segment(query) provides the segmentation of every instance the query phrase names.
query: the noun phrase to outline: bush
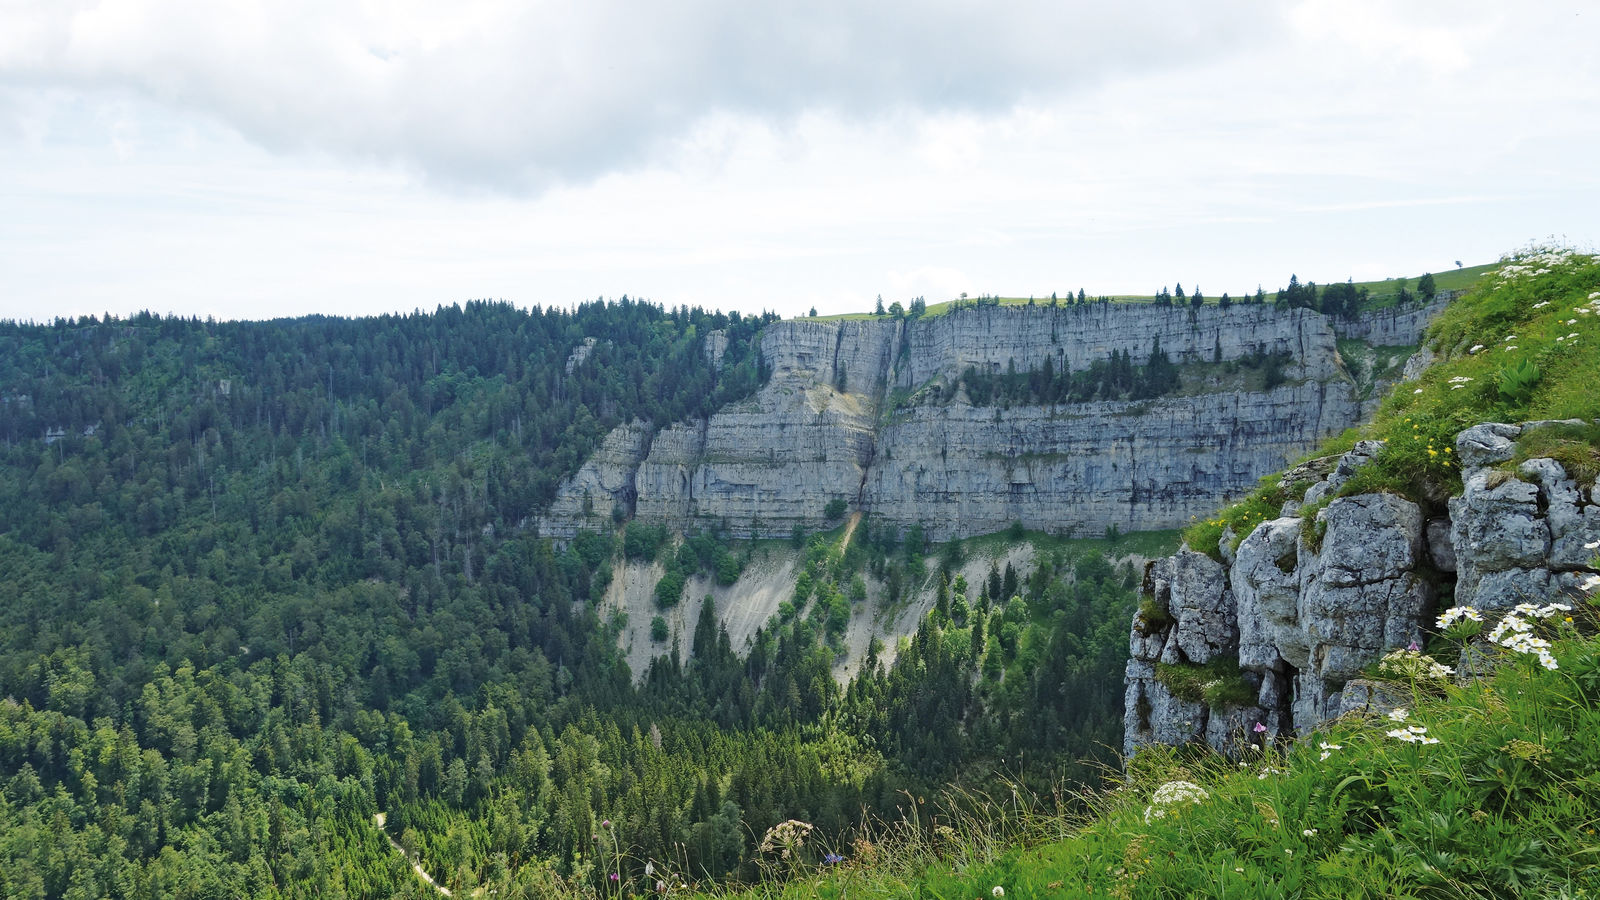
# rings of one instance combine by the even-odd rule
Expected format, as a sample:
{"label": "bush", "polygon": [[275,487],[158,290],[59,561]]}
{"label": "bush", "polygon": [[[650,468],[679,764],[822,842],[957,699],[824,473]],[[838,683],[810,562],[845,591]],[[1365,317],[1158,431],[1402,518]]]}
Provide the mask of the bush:
{"label": "bush", "polygon": [[656,643],[662,643],[666,641],[669,635],[669,628],[667,622],[662,615],[657,615],[652,618],[650,629],[651,640]]}
{"label": "bush", "polygon": [[681,596],[686,583],[686,578],[682,571],[670,566],[656,585],[655,592],[658,607],[665,609],[673,607],[681,600]]}
{"label": "bush", "polygon": [[847,509],[847,503],[844,499],[836,498],[828,502],[824,508],[824,515],[827,520],[836,520],[842,517],[845,513]]}
{"label": "bush", "polygon": [[1192,703],[1204,702],[1213,709],[1253,705],[1256,699],[1256,691],[1245,679],[1236,659],[1219,657],[1203,665],[1157,663],[1155,678],[1177,698]]}

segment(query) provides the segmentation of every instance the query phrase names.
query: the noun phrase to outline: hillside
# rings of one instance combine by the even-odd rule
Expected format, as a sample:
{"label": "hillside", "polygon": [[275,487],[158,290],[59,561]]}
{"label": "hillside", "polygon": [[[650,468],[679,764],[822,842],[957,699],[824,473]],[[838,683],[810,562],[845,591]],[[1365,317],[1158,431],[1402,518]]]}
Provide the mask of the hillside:
{"label": "hillside", "polygon": [[[1138,607],[1136,566],[1172,550],[1172,533],[1138,533],[1238,491],[1339,426],[1377,398],[1395,364],[1350,371],[1343,354],[1400,355],[1437,303],[1342,318],[1299,307],[1096,309],[965,308],[923,323],[787,323],[623,300],[557,312],[478,303],[409,316],[226,323],[141,316],[0,326],[0,815],[0,894],[24,896],[436,896],[413,862],[447,890],[535,896],[608,888],[601,834],[613,858],[672,865],[701,884],[766,876],[759,836],[795,817],[838,845],[917,806],[941,817],[971,806],[940,791],[1093,784],[1119,742],[1127,622]],[[1265,407],[1293,414],[1258,441],[1188,452]],[[1190,487],[1165,493],[1153,479],[1182,459]],[[1148,434],[1107,450],[1105,435],[1126,426]],[[942,435],[949,462],[928,454],[929,434]],[[1008,474],[1035,468],[1032,492]]]}
{"label": "hillside", "polygon": [[1600,717],[1600,399],[1591,382],[1600,365],[1600,258],[1540,247],[1508,259],[1485,284],[1448,308],[1428,333],[1432,364],[1388,399],[1372,422],[1343,436],[1248,497],[1189,528],[1184,552],[1151,566],[1133,626],[1127,713],[1131,757],[1114,790],[1091,795],[1077,811],[986,800],[962,817],[881,831],[877,843],[859,843],[783,896],[1007,896],[1474,897],[1585,896],[1600,886],[1595,734]]}

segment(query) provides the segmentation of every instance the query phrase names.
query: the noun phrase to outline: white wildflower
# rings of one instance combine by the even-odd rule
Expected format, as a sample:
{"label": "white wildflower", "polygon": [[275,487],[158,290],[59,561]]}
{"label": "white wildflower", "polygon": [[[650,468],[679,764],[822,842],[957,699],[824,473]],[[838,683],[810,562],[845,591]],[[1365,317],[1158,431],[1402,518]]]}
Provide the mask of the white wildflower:
{"label": "white wildflower", "polygon": [[1518,345],[1509,345],[1503,348],[1504,351],[1510,351],[1518,349]]}
{"label": "white wildflower", "polygon": [[1420,394],[1424,393],[1423,389],[1419,388],[1420,389],[1416,389],[1412,392],[1415,394]]}
{"label": "white wildflower", "polygon": [[1006,894],[1003,886],[997,885],[992,888],[991,892],[992,896],[997,898],[1002,897]]}
{"label": "white wildflower", "polygon": [[1342,745],[1326,742],[1320,742],[1319,746],[1321,750],[1320,759],[1325,761],[1331,756],[1333,751],[1343,749]]}
{"label": "white wildflower", "polygon": [[1438,744],[1439,740],[1427,735],[1427,730],[1425,726],[1410,726],[1403,729],[1396,729],[1388,731],[1386,735],[1409,743],[1430,744]]}
{"label": "white wildflower", "polygon": [[1439,663],[1419,651],[1410,649],[1400,649],[1387,654],[1379,663],[1379,673],[1389,677],[1418,679],[1438,681],[1447,679],[1454,674],[1453,668]]}
{"label": "white wildflower", "polygon": [[1473,378],[1465,376],[1456,376],[1448,380],[1448,383],[1452,384],[1464,384],[1473,381]]}
{"label": "white wildflower", "polygon": [[1582,547],[1587,550],[1595,550],[1600,549],[1600,540],[1586,543]]}
{"label": "white wildflower", "polygon": [[1389,712],[1387,717],[1391,720],[1397,722],[1405,722],[1409,717],[1409,713],[1407,709],[1398,707]]}
{"label": "white wildflower", "polygon": [[1532,309],[1540,309],[1550,305],[1551,301],[1543,301],[1533,305]]}
{"label": "white wildflower", "polygon": [[1440,629],[1447,629],[1458,622],[1467,621],[1482,622],[1483,618],[1476,608],[1468,606],[1455,606],[1444,611],[1436,618],[1436,626]]}
{"label": "white wildflower", "polygon": [[1209,794],[1201,787],[1191,782],[1183,781],[1172,781],[1160,785],[1153,794],[1151,805],[1147,807],[1144,813],[1144,819],[1147,825],[1156,819],[1166,817],[1168,808],[1182,803],[1191,803],[1197,805],[1209,798]]}
{"label": "white wildflower", "polygon": [[1468,349],[1469,354],[1475,354],[1485,349],[1485,345],[1477,344]]}

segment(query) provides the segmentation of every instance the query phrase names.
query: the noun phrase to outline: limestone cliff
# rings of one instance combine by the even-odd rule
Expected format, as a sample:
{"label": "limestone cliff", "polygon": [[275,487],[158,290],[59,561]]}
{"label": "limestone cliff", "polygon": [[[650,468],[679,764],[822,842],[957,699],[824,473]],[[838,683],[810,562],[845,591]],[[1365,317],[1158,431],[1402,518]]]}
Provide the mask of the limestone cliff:
{"label": "limestone cliff", "polygon": [[[1098,534],[1112,524],[1123,530],[1173,528],[1254,485],[1257,479],[1357,420],[1361,404],[1337,353],[1335,323],[1316,312],[1251,305],[1192,309],[1119,304],[987,306],[916,320],[793,320],[773,324],[762,336],[761,349],[772,376],[754,397],[703,419],[680,422],[651,435],[638,423],[621,426],[562,488],[538,524],[544,534],[563,536],[608,523],[613,508],[683,530],[716,523],[738,538],[828,527],[822,510],[832,499],[901,526],[921,522],[935,540],[992,532],[1019,520],[1032,529]],[[957,385],[964,371],[994,374],[1037,367],[1075,373],[1117,351],[1142,364],[1157,344],[1176,365],[1199,369],[1274,353],[1288,359],[1282,385],[1251,391],[1217,376],[1199,377],[1177,394],[1151,400],[999,406],[975,406]],[[1413,341],[1426,316],[1420,313],[1381,323],[1384,340]]]}
{"label": "limestone cliff", "polygon": [[[1188,549],[1150,565],[1145,582],[1146,599],[1132,625],[1125,711],[1125,754],[1149,743],[1203,741],[1226,753],[1261,722],[1265,738],[1305,733],[1327,719],[1375,701],[1379,689],[1358,677],[1387,651],[1421,640],[1436,606],[1469,605],[1489,612],[1572,592],[1595,564],[1592,543],[1600,539],[1600,486],[1577,484],[1554,459],[1532,458],[1512,467],[1519,437],[1551,423],[1488,424],[1464,430],[1454,441],[1465,487],[1448,502],[1448,516],[1426,521],[1418,504],[1388,493],[1344,496],[1322,505],[1378,448],[1366,441],[1339,459],[1289,473],[1286,483],[1323,470],[1302,501],[1286,503],[1281,517],[1259,524],[1229,553],[1230,534],[1223,538],[1224,563]],[[1203,665],[1219,658],[1236,660],[1255,702],[1214,704],[1174,687],[1170,668]],[[1299,511],[1315,510],[1310,522]]]}

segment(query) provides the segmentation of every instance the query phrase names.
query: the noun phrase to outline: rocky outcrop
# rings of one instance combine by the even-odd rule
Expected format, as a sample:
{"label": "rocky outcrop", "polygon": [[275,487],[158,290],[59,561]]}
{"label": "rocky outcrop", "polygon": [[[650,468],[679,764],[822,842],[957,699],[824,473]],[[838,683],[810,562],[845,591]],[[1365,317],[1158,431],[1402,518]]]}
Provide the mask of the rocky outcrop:
{"label": "rocky outcrop", "polygon": [[1510,469],[1517,452],[1516,439],[1528,432],[1555,425],[1584,423],[1575,419],[1570,422],[1537,422],[1521,425],[1483,424],[1460,433],[1456,448],[1463,465],[1463,492],[1450,501],[1451,538],[1457,576],[1456,603],[1486,610],[1506,609],[1524,602],[1546,602],[1543,598],[1572,590],[1588,572],[1595,553],[1584,545],[1600,538],[1600,487],[1578,485],[1555,459],[1530,458]]}
{"label": "rocky outcrop", "polygon": [[[629,454],[605,448],[566,484],[539,522],[545,534],[566,535],[597,521],[574,510],[625,507],[644,519],[687,530],[716,523],[737,537],[827,527],[822,509],[836,498],[892,524],[921,523],[933,540],[993,532],[1018,521],[1031,528],[1082,533],[1176,527],[1252,486],[1256,479],[1356,421],[1360,408],[1338,360],[1333,323],[1318,313],[1253,305],[1192,309],[1091,303],[1085,306],[980,307],[913,321],[800,319],[776,323],[763,332],[761,350],[771,378],[754,397],[701,420],[677,423],[654,436],[631,477],[619,470]],[[1080,371],[1118,350],[1142,364],[1157,344],[1177,365],[1287,354],[1283,385],[1255,392],[1226,389],[1138,402],[1106,401],[1050,405],[974,406],[956,384],[967,369],[991,374],[1050,365],[1054,371]],[[634,425],[605,447],[636,447]]]}
{"label": "rocky outcrop", "polygon": [[1456,291],[1441,291],[1431,301],[1368,311],[1356,320],[1339,319],[1334,324],[1339,337],[1359,339],[1378,346],[1417,346],[1425,327],[1441,309],[1462,292]]}
{"label": "rocky outcrop", "polygon": [[[1391,650],[1422,642],[1437,605],[1470,605],[1486,610],[1506,609],[1522,602],[1548,602],[1594,572],[1594,542],[1600,541],[1600,487],[1577,484],[1555,459],[1535,458],[1516,463],[1518,438],[1537,428],[1576,423],[1482,424],[1459,433],[1454,451],[1463,464],[1463,492],[1448,502],[1449,517],[1428,518],[1413,501],[1385,493],[1336,497],[1337,491],[1380,447],[1365,441],[1339,458],[1300,465],[1285,475],[1285,484],[1313,482],[1302,499],[1285,504],[1282,517],[1260,524],[1240,541],[1225,566],[1187,549],[1149,566],[1143,606],[1133,625],[1126,679],[1125,754],[1145,744],[1203,741],[1227,753],[1262,724],[1266,739],[1299,734],[1345,712],[1393,707],[1395,700],[1383,685],[1360,678],[1363,670]],[[1163,666],[1203,665],[1229,653],[1237,658],[1244,686],[1255,692],[1255,704],[1214,709],[1175,696],[1163,677]],[[1310,521],[1300,511],[1316,510]]]}
{"label": "rocky outcrop", "polygon": [[542,534],[568,539],[581,529],[601,530],[615,522],[614,511],[619,508],[623,516],[632,514],[636,497],[635,474],[650,448],[650,432],[647,423],[636,421],[610,431],[599,448],[563,486],[551,507],[538,523]]}

